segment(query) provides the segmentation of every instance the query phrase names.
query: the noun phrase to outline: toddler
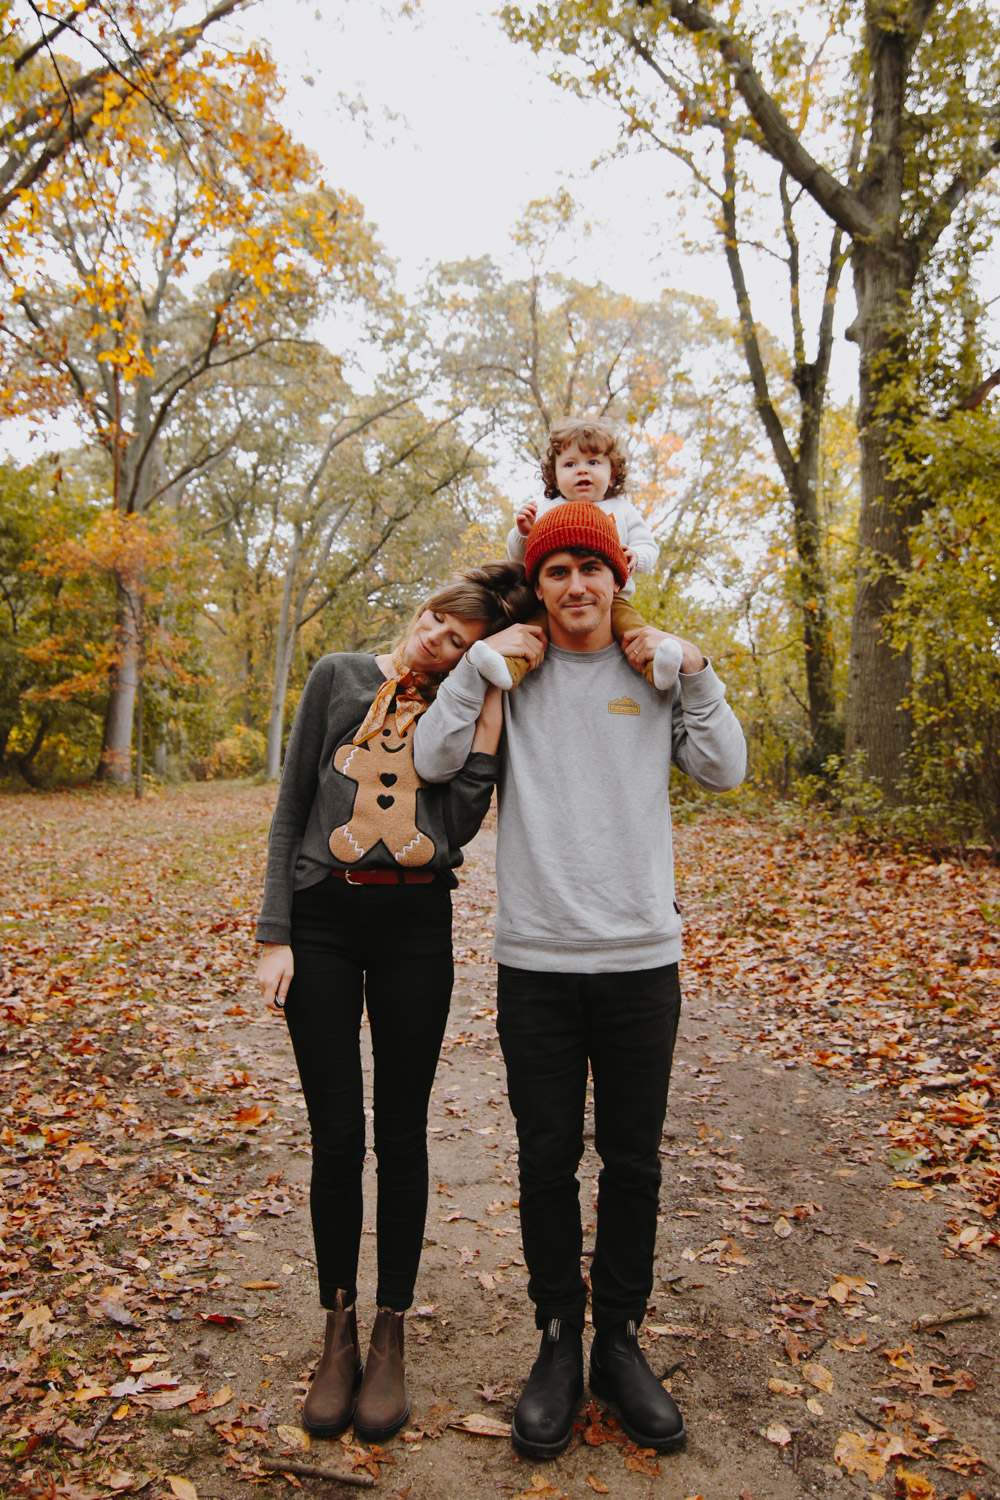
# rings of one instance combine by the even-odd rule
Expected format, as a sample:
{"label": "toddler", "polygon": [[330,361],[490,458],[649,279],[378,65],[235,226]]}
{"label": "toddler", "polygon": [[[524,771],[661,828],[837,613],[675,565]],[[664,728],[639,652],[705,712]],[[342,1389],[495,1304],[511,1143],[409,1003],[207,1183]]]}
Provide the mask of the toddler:
{"label": "toddler", "polygon": [[[627,473],[626,460],[613,429],[603,421],[568,418],[553,425],[541,467],[545,497],[542,502],[528,501],[517,511],[516,522],[507,539],[508,557],[524,564],[528,537],[541,514],[566,501],[596,503],[616,524],[630,576],[616,596],[611,611],[612,632],[619,644],[624,633],[647,624],[631,602],[635,589],[632,573],[652,570],[660,549],[645,518],[623,495]],[[672,637],[660,643],[652,660],[643,667],[643,674],[651,684],[662,691],[672,687],[680,667],[681,647]],[[524,658],[506,657],[505,662],[511,681],[498,685],[514,687],[518,684],[529,666]],[[544,624],[544,612],[531,622]]]}

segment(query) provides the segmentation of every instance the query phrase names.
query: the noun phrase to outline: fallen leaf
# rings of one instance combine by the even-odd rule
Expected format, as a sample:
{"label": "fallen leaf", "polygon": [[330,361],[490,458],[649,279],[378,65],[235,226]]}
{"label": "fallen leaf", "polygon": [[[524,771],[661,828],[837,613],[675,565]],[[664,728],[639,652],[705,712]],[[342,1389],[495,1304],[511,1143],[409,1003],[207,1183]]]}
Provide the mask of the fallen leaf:
{"label": "fallen leaf", "polygon": [[541,1475],[536,1473],[532,1475],[530,1487],[519,1494],[515,1500],[538,1500],[538,1496],[545,1497],[545,1500],[568,1500],[562,1492],[552,1485]]}
{"label": "fallen leaf", "polygon": [[812,1361],[804,1363],[801,1367],[801,1374],[813,1386],[827,1394],[832,1394],[834,1389],[834,1381],[831,1372],[821,1364]]}
{"label": "fallen leaf", "polygon": [[279,1424],[276,1429],[276,1434],[279,1440],[286,1448],[302,1450],[308,1450],[311,1444],[309,1434],[300,1427],[287,1424]]}
{"label": "fallen leaf", "polygon": [[910,1473],[898,1468],[895,1475],[895,1484],[894,1493],[898,1500],[936,1500],[936,1491],[933,1485],[922,1475]]}
{"label": "fallen leaf", "polygon": [[121,1286],[111,1286],[102,1290],[95,1303],[86,1303],[88,1315],[96,1319],[103,1318],[125,1327],[138,1327],[138,1320],[128,1308],[125,1301],[126,1293]]}
{"label": "fallen leaf", "polygon": [[785,1425],[779,1422],[774,1422],[766,1430],[765,1435],[768,1441],[780,1447],[786,1446],[792,1442],[792,1433]]}
{"label": "fallen leaf", "polygon": [[196,1488],[192,1482],[181,1476],[167,1476],[167,1482],[174,1496],[179,1500],[199,1500]]}
{"label": "fallen leaf", "polygon": [[804,1386],[776,1377],[769,1379],[767,1389],[772,1393],[792,1397],[798,1397],[804,1394]]}
{"label": "fallen leaf", "polygon": [[634,1451],[626,1451],[624,1457],[625,1467],[631,1471],[651,1477],[658,1477],[661,1471],[653,1449],[638,1449]]}
{"label": "fallen leaf", "polygon": [[868,1443],[864,1437],[852,1431],[841,1433],[834,1450],[834,1460],[852,1474],[860,1470],[872,1481],[879,1481],[884,1475],[887,1467],[886,1460],[878,1449]]}
{"label": "fallen leaf", "polygon": [[41,1327],[52,1320],[53,1316],[51,1309],[45,1303],[30,1308],[23,1314],[16,1331],[20,1333]]}
{"label": "fallen leaf", "polygon": [[590,1487],[595,1493],[602,1494],[610,1494],[610,1487],[600,1481],[592,1474],[588,1474],[587,1481]]}
{"label": "fallen leaf", "polygon": [[783,1239],[789,1237],[793,1232],[793,1226],[783,1215],[775,1221],[771,1231],[778,1237]]}
{"label": "fallen leaf", "polygon": [[202,1390],[197,1386],[183,1386],[173,1390],[137,1393],[132,1396],[135,1403],[158,1411],[174,1410],[186,1405],[200,1395]]}
{"label": "fallen leaf", "polygon": [[456,1420],[450,1421],[448,1425],[455,1429],[479,1436],[498,1437],[506,1438],[510,1436],[510,1424],[485,1414],[472,1413]]}
{"label": "fallen leaf", "polygon": [[809,1353],[809,1344],[793,1331],[787,1329],[782,1334],[781,1341],[789,1361],[796,1366],[802,1355]]}

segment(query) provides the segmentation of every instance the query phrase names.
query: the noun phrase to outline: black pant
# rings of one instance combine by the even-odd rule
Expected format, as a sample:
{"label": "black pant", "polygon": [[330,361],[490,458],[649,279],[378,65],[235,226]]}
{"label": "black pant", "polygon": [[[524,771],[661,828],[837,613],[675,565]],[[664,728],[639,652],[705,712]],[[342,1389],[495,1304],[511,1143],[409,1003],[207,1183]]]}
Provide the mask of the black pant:
{"label": "black pant", "polygon": [[450,890],[441,882],[403,886],[353,886],[331,878],[294,895],[292,914],[294,976],[284,1009],[307,1106],[312,1138],[311,1208],[321,1303],[332,1309],[336,1290],[344,1290],[348,1304],[355,1298],[363,1210],[362,1177],[366,1143],[360,1033],[363,1004],[368,1009],[374,1065],[374,1139],[378,1180],[376,1229],[378,1264],[377,1304],[401,1311],[411,1306],[425,1224],[428,1184],[427,1107],[447,1018],[453,979]]}
{"label": "black pant", "polygon": [[652,1285],[660,1174],[659,1153],[680,1004],[677,965],[617,974],[551,974],[498,966],[498,1030],[507,1069],[509,1097],[519,1142],[520,1212],[524,1252],[538,1328],[557,1317],[582,1330],[587,1292],[581,1273],[582,1236],[577,1171],[582,1154],[588,1059],[594,1082],[595,1145],[602,1163],[598,1181],[597,1234],[591,1269],[592,1309],[595,1328],[608,1328],[627,1319],[643,1320]]}

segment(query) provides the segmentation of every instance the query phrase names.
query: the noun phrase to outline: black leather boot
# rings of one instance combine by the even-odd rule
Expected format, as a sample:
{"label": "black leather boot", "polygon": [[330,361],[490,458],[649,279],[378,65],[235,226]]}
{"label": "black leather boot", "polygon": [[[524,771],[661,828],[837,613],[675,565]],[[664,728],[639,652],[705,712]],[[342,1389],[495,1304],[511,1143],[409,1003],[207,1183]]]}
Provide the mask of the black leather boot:
{"label": "black leather boot", "polygon": [[664,1452],[683,1446],[686,1436],[684,1422],[678,1407],[651,1370],[639,1346],[635,1320],[628,1321],[595,1333],[590,1355],[589,1386],[596,1396],[617,1406],[624,1431],[640,1446]]}
{"label": "black leather boot", "polygon": [[574,1414],[583,1392],[582,1334],[559,1319],[551,1319],[543,1332],[540,1350],[515,1410],[511,1430],[513,1445],[517,1451],[529,1457],[542,1459],[554,1457],[564,1450],[571,1438]]}
{"label": "black leather boot", "polygon": [[334,1437],[351,1423],[355,1408],[355,1394],[362,1379],[362,1368],[358,1340],[355,1308],[353,1304],[348,1308],[343,1307],[343,1292],[337,1291],[335,1310],[327,1310],[324,1349],[302,1409],[302,1422],[307,1431],[318,1437]]}

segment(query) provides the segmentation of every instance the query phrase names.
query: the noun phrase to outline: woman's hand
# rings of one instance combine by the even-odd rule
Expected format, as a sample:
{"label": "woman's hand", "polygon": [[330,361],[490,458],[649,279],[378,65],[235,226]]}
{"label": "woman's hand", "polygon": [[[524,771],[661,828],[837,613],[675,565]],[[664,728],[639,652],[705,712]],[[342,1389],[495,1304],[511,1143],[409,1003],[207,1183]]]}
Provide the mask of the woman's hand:
{"label": "woman's hand", "polygon": [[483,753],[493,755],[497,753],[503,726],[502,692],[499,687],[491,686],[487,688],[482,709],[478,719],[470,753]]}
{"label": "woman's hand", "polygon": [[628,568],[628,572],[630,576],[634,573],[638,562],[638,555],[634,550],[627,546],[622,549]]}
{"label": "woman's hand", "polygon": [[503,656],[526,658],[529,671],[541,664],[548,641],[545,631],[541,626],[528,624],[516,624],[506,627],[493,636],[485,638],[484,644]]}
{"label": "woman's hand", "polygon": [[264,943],[258,964],[256,975],[261,994],[267,1004],[271,1004],[280,1009],[284,1007],[288,989],[294,974],[293,954],[290,946],[270,943]]}

